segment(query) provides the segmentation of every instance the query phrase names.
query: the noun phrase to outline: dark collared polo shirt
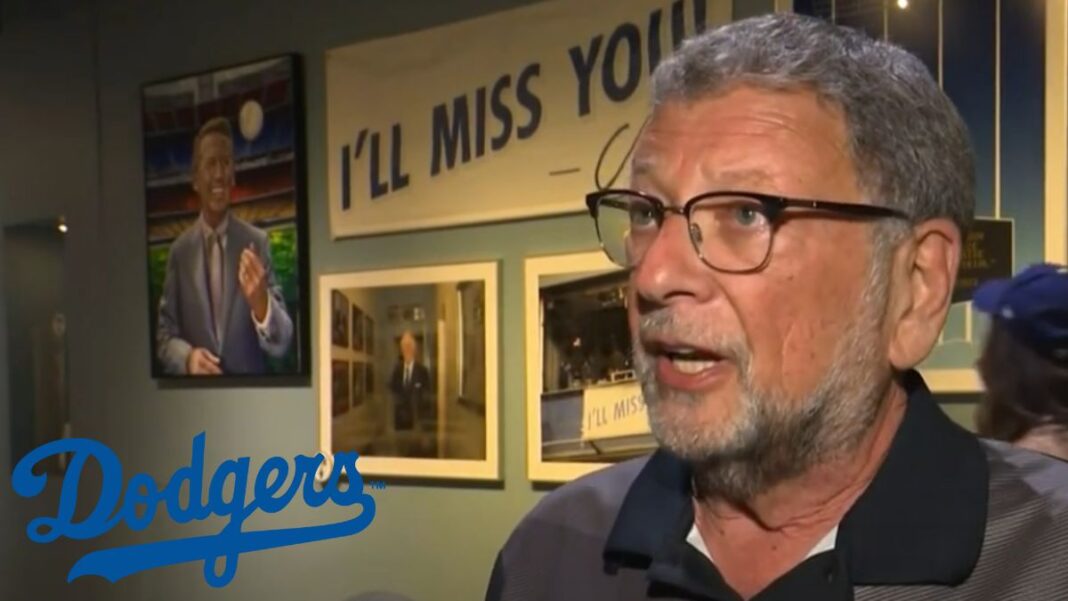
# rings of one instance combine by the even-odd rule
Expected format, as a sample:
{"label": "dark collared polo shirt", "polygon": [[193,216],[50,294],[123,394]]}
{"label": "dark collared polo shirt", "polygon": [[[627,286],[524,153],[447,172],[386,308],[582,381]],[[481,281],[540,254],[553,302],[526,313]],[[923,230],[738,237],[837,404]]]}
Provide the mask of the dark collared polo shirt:
{"label": "dark collared polo shirt", "polygon": [[[920,376],[913,371],[904,377],[909,400],[905,416],[878,474],[840,523],[834,548],[808,558],[756,596],[753,601],[863,600],[868,601],[1068,601],[1068,464],[1001,443],[979,439],[950,420],[936,404]],[[568,483],[549,494],[521,521],[496,558],[486,597],[487,601],[635,601],[657,599],[738,601],[742,598],[725,583],[714,564],[685,539],[693,524],[689,466],[662,449],[647,457],[618,464]]]}

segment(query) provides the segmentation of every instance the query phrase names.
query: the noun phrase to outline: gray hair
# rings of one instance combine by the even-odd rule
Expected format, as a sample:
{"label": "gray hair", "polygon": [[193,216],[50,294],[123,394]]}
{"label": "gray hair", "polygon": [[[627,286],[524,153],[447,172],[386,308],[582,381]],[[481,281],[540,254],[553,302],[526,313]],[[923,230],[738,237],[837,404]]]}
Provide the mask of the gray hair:
{"label": "gray hair", "polygon": [[[652,77],[653,105],[676,100],[689,101],[721,93],[738,84],[777,90],[811,89],[821,99],[843,110],[849,147],[860,185],[870,203],[902,209],[916,223],[935,218],[950,218],[962,232],[970,226],[974,208],[974,160],[966,126],[957,111],[920,60],[900,47],[870,38],[860,31],[834,25],[821,19],[789,13],[777,13],[729,23],[686,40],[677,51],[658,65]],[[888,223],[877,229],[877,246],[885,251],[886,237],[898,237],[906,229]]]}

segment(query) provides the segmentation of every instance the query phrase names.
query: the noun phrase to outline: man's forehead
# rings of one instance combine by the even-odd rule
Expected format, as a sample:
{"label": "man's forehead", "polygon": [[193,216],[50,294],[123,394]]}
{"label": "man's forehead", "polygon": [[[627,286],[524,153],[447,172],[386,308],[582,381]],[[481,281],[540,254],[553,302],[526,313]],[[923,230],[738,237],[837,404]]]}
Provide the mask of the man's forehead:
{"label": "man's forehead", "polygon": [[748,86],[736,86],[726,91],[698,99],[668,101],[656,107],[648,117],[639,134],[638,149],[640,154],[643,147],[688,142],[699,145],[727,136],[743,136],[757,134],[793,135],[839,146],[843,145],[847,126],[844,114],[836,107],[823,100],[814,92],[802,89],[770,90]]}
{"label": "man's forehead", "polygon": [[765,185],[784,169],[806,165],[810,168],[830,168],[834,165],[852,164],[852,155],[844,122],[836,115],[824,112],[821,119],[809,119],[815,115],[808,106],[793,112],[789,106],[777,105],[750,107],[735,105],[720,110],[720,106],[704,104],[712,100],[656,110],[639,134],[629,166],[631,179],[643,180],[672,173],[682,167],[687,173],[695,170],[723,185]]}
{"label": "man's forehead", "polygon": [[[756,167],[740,167],[722,166],[711,163],[702,165],[702,171],[706,177],[727,186],[762,186],[774,182],[774,177],[770,171]],[[656,179],[659,173],[663,173],[664,157],[651,152],[635,156],[631,165],[631,176],[633,180],[641,180]]]}
{"label": "man's forehead", "polygon": [[713,160],[704,160],[703,151],[714,144],[714,139],[710,137],[706,140],[696,140],[684,146],[684,150],[666,140],[657,137],[655,131],[643,132],[632,156],[630,167],[630,175],[633,181],[654,182],[670,173],[683,162],[691,163],[707,178],[727,186],[763,186],[775,180],[770,170],[747,160],[742,164],[723,163]]}
{"label": "man's forehead", "polygon": [[199,144],[201,148],[222,147],[229,149],[232,147],[232,140],[227,136],[221,133],[215,132],[208,132],[201,137]]}

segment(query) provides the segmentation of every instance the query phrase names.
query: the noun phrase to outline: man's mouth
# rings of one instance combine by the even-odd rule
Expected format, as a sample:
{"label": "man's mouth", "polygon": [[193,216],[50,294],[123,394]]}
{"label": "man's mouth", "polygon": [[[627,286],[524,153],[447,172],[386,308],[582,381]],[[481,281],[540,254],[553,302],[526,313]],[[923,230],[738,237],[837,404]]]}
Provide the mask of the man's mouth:
{"label": "man's mouth", "polygon": [[702,346],[684,340],[647,337],[641,340],[641,345],[647,357],[651,359],[651,375],[655,374],[657,384],[669,389],[696,393],[705,392],[723,384],[734,371],[732,367],[736,357],[723,346]]}
{"label": "man's mouth", "polygon": [[721,363],[725,359],[720,355],[706,350],[686,347],[664,348],[660,353],[668,359],[673,367],[680,372],[687,374],[697,374],[714,367]]}
{"label": "man's mouth", "polygon": [[211,188],[211,192],[212,194],[217,196],[221,196],[225,194],[225,187],[221,186],[216,186]]}

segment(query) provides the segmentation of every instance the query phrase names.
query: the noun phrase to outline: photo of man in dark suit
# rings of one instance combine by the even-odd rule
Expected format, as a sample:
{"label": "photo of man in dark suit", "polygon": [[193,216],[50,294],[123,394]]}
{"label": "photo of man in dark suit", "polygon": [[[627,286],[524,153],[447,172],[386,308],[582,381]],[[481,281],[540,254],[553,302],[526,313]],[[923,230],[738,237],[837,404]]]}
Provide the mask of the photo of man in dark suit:
{"label": "photo of man in dark suit", "polygon": [[418,344],[413,334],[409,331],[405,331],[400,338],[401,359],[393,370],[390,381],[390,388],[393,394],[394,406],[394,429],[399,430],[413,430],[418,422],[433,422],[436,412],[429,371],[426,366],[418,362]]}
{"label": "photo of man in dark suit", "polygon": [[267,358],[284,356],[292,341],[294,328],[273,270],[267,233],[230,212],[231,190],[235,184],[234,145],[230,122],[223,116],[205,122],[194,139],[192,162],[192,186],[202,203],[199,218],[175,240],[169,250],[165,279],[158,309],[157,356],[167,374],[209,375],[262,374],[267,372]]}

